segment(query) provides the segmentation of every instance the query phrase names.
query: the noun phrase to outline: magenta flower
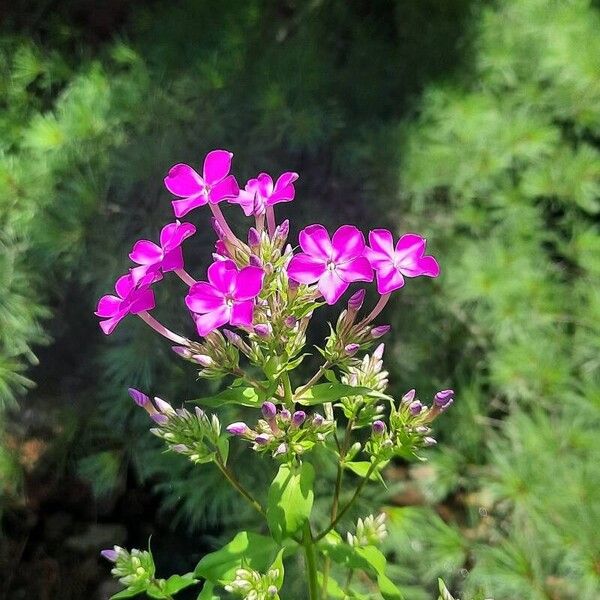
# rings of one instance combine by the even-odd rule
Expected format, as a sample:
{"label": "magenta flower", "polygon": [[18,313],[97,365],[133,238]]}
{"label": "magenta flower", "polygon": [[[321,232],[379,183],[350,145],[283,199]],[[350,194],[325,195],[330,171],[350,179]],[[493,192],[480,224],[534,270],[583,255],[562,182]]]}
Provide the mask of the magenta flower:
{"label": "magenta flower", "polygon": [[233,154],[224,150],[213,150],[207,154],[204,161],[202,178],[192,167],[186,164],[173,165],[164,181],[166,187],[171,193],[183,199],[172,201],[175,217],[182,217],[193,209],[208,203],[216,204],[223,200],[236,197],[240,191],[235,177],[229,174]]}
{"label": "magenta flower", "polygon": [[363,256],[365,249],[365,242],[363,234],[355,227],[350,225],[344,225],[337,230],[331,240],[325,228],[321,225],[311,225],[300,232],[299,238],[300,246],[303,252],[294,256],[289,263],[287,270],[290,278],[300,283],[308,284],[318,282],[318,288],[328,304],[334,304],[348,288],[351,282],[360,281],[373,281],[373,273],[369,261]]}
{"label": "magenta flower", "polygon": [[281,202],[288,202],[294,199],[295,191],[293,184],[299,177],[297,173],[293,172],[284,172],[273,185],[273,180],[270,175],[263,173],[259,174],[257,178],[251,179],[247,182],[245,189],[240,191],[237,197],[229,199],[229,202],[240,204],[246,216],[258,216],[263,215],[266,211],[266,207]]}
{"label": "magenta flower", "polygon": [[377,229],[370,232],[369,237],[370,247],[366,248],[365,255],[369,260],[376,273],[378,290],[380,294],[388,294],[404,285],[404,277],[415,277],[420,276],[437,277],[440,272],[439,266],[435,258],[431,256],[425,256],[426,240],[419,235],[410,233],[401,236],[394,249],[392,233],[384,229]]}
{"label": "magenta flower", "polygon": [[159,268],[164,272],[179,270],[184,267],[183,256],[181,246],[182,242],[196,232],[194,224],[176,221],[163,227],[160,234],[160,246],[149,240],[141,240],[135,243],[129,256],[131,260],[142,266],[133,270],[134,280],[151,270],[155,270]]}
{"label": "magenta flower", "polygon": [[154,292],[148,287],[160,277],[160,273],[144,277],[136,284],[131,273],[119,278],[115,285],[116,295],[104,295],[98,302],[95,315],[105,319],[99,323],[102,330],[106,335],[111,334],[121,320],[129,314],[136,314],[153,309],[155,305]]}
{"label": "magenta flower", "polygon": [[195,315],[195,320],[198,332],[201,336],[205,336],[212,331],[227,323],[238,326],[252,326],[254,301],[262,289],[264,274],[263,269],[253,266],[249,266],[238,270],[234,262],[230,260],[224,260],[213,263],[208,270],[208,282],[198,282],[192,286],[185,300],[188,307]]}

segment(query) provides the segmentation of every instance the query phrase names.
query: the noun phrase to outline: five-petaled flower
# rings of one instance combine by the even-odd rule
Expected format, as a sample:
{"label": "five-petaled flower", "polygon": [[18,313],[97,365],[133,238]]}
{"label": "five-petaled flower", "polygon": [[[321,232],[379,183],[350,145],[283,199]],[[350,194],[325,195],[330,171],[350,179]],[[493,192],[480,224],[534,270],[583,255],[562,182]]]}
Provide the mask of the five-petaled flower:
{"label": "five-petaled flower", "polygon": [[264,272],[260,267],[252,266],[243,267],[240,271],[232,260],[224,260],[213,263],[208,270],[208,282],[198,282],[191,287],[185,300],[188,307],[195,315],[195,320],[198,332],[201,336],[205,336],[212,331],[227,323],[237,326],[251,327],[253,319],[254,301],[262,289]]}
{"label": "five-petaled flower", "polygon": [[270,175],[263,173],[259,174],[257,178],[251,179],[247,182],[245,189],[240,191],[237,197],[229,199],[229,202],[240,204],[246,216],[259,216],[265,213],[267,206],[271,206],[280,202],[288,202],[293,200],[295,195],[295,189],[293,184],[298,178],[298,174],[294,172],[284,172],[273,185],[273,180]]}
{"label": "five-petaled flower", "polygon": [[355,227],[350,225],[344,225],[337,230],[331,239],[323,225],[314,224],[301,231],[299,237],[300,246],[303,252],[294,256],[289,263],[287,270],[290,278],[300,283],[307,284],[318,282],[318,289],[328,304],[334,304],[348,288],[351,282],[360,281],[372,281],[373,273],[369,261],[363,256],[365,249],[365,242],[363,234]]}
{"label": "five-petaled flower", "polygon": [[181,246],[184,240],[193,235],[196,230],[194,224],[176,221],[163,227],[160,234],[160,246],[149,240],[141,240],[135,243],[129,256],[132,261],[142,266],[131,270],[135,281],[150,271],[159,269],[163,272],[175,271],[183,268],[184,264]]}
{"label": "five-petaled flower", "polygon": [[435,258],[431,256],[425,256],[426,240],[419,235],[410,233],[402,236],[394,247],[392,233],[384,229],[376,229],[369,233],[370,248],[366,247],[365,254],[376,273],[378,293],[382,294],[388,294],[404,285],[404,277],[415,277],[420,276],[437,277],[440,272],[439,266]]}
{"label": "five-petaled flower", "polygon": [[111,334],[120,321],[129,314],[136,314],[153,309],[155,305],[154,293],[149,286],[161,277],[160,273],[155,273],[142,277],[136,284],[131,274],[124,275],[118,279],[115,285],[116,295],[105,295],[99,299],[95,314],[105,320],[100,321],[100,327],[105,334]]}
{"label": "five-petaled flower", "polygon": [[227,199],[236,197],[240,191],[235,177],[229,174],[233,154],[224,150],[213,150],[207,154],[203,166],[203,176],[199,175],[193,168],[186,164],[178,164],[172,167],[164,181],[166,187],[171,193],[183,199],[172,201],[175,217],[182,217],[193,209],[209,203],[215,204]]}

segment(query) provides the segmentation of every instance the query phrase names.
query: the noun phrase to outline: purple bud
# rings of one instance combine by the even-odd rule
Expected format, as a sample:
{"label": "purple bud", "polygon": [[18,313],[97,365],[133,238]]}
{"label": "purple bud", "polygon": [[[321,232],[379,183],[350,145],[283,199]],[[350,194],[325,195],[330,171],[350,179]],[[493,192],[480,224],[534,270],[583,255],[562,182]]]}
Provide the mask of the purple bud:
{"label": "purple bud", "polygon": [[430,428],[426,426],[419,426],[415,428],[415,430],[416,432],[422,435],[430,432]]}
{"label": "purple bud", "polygon": [[128,392],[130,396],[138,406],[144,407],[148,405],[150,399],[147,395],[140,391],[134,388],[128,388]]}
{"label": "purple bud", "polygon": [[249,263],[251,266],[262,267],[263,265],[263,261],[257,256],[253,254],[249,256]]}
{"label": "purple bud", "polygon": [[174,414],[174,410],[172,406],[167,402],[161,399],[162,398],[155,397],[154,400],[156,406],[161,413],[169,415],[170,414]]}
{"label": "purple bud", "polygon": [[272,437],[267,434],[258,434],[254,440],[254,442],[260,445],[264,445],[268,444],[271,438]]}
{"label": "purple bud", "polygon": [[350,298],[348,302],[348,310],[353,311],[358,311],[362,307],[366,293],[365,289],[361,289],[354,293]]}
{"label": "purple bud", "polygon": [[411,414],[415,416],[420,414],[423,408],[423,407],[422,403],[418,400],[414,400],[416,401],[411,402],[409,406],[409,411],[410,409]]}
{"label": "purple bud", "polygon": [[228,329],[224,329],[223,334],[228,341],[233,345],[239,348],[239,347],[245,345],[240,335]]}
{"label": "purple bud", "polygon": [[287,238],[289,231],[289,219],[285,219],[281,224],[276,227],[273,238],[283,244]]}
{"label": "purple bud", "polygon": [[262,404],[261,410],[263,415],[265,419],[270,420],[274,418],[277,412],[275,404],[269,401],[267,401]]}
{"label": "purple bud", "polygon": [[195,409],[196,417],[199,419],[203,419],[205,415],[205,413],[201,408],[196,406]]}
{"label": "purple bud", "polygon": [[254,327],[254,331],[259,337],[263,338],[267,338],[270,334],[272,330],[270,325],[266,324],[256,324]]}
{"label": "purple bud", "polygon": [[273,456],[277,456],[283,454],[287,452],[288,447],[286,443],[281,443],[277,448],[273,454]]}
{"label": "purple bud", "polygon": [[434,438],[430,437],[424,437],[423,440],[425,446],[432,446],[437,444],[437,442]]}
{"label": "purple bud", "polygon": [[373,357],[379,360],[383,357],[384,350],[386,346],[382,343],[377,346],[373,352]]}
{"label": "purple bud", "polygon": [[228,258],[230,257],[230,254],[228,250],[226,245],[223,240],[218,240],[215,244],[215,254],[217,254],[217,256]]}
{"label": "purple bud", "polygon": [[371,336],[375,339],[377,339],[388,333],[390,331],[391,327],[390,325],[381,325],[374,327],[371,331]]}
{"label": "purple bud", "polygon": [[386,427],[384,422],[380,420],[377,420],[373,422],[372,427],[373,433],[377,435],[382,435],[385,430]]}
{"label": "purple bud", "polygon": [[194,361],[195,362],[205,368],[212,366],[214,362],[212,358],[207,355],[197,354],[192,357]]}
{"label": "purple bud", "polygon": [[285,325],[290,328],[294,328],[297,323],[297,319],[293,316],[289,316],[284,319],[284,321]]}
{"label": "purple bud", "polygon": [[352,343],[347,345],[346,345],[344,349],[345,353],[348,357],[352,357],[353,356],[357,353],[360,348],[360,345],[356,343]]}
{"label": "purple bud", "polygon": [[316,427],[320,427],[322,426],[324,422],[324,418],[321,414],[317,413],[313,415],[312,424]]}
{"label": "purple bud", "polygon": [[236,422],[227,426],[226,430],[231,434],[237,436],[242,436],[248,433],[249,429],[248,425],[243,422]]}
{"label": "purple bud", "polygon": [[300,283],[295,280],[291,278],[288,278],[288,284],[290,291],[294,291],[298,289],[300,285]]}
{"label": "purple bud", "polygon": [[178,453],[185,453],[189,451],[189,449],[186,445],[182,444],[177,444],[172,446],[171,445],[171,450]]}
{"label": "purple bud", "polygon": [[410,404],[414,399],[416,394],[416,390],[415,389],[411,389],[406,393],[402,396],[401,402],[404,403]]}
{"label": "purple bud", "polygon": [[225,233],[223,229],[216,219],[216,218],[212,217],[211,220],[211,224],[218,238],[221,240],[225,239],[226,237]]}
{"label": "purple bud", "polygon": [[118,556],[118,552],[116,550],[112,549],[105,549],[100,552],[101,556],[106,559],[113,563],[117,561]]}
{"label": "purple bud", "polygon": [[187,359],[191,357],[191,352],[189,348],[185,346],[172,346],[172,351],[179,356],[180,356]]}
{"label": "purple bud", "polygon": [[248,232],[248,245],[252,248],[259,246],[260,242],[260,235],[258,231],[253,227],[251,227]]}
{"label": "purple bud", "polygon": [[161,426],[167,424],[168,420],[168,416],[161,413],[154,413],[150,415],[151,419]]}
{"label": "purple bud", "polygon": [[301,425],[305,421],[306,417],[306,413],[305,412],[300,410],[301,411],[295,411],[292,416],[292,424],[297,427]]}
{"label": "purple bud", "polygon": [[434,401],[435,405],[441,408],[444,408],[452,402],[454,397],[454,390],[450,389],[440,391],[435,394]]}
{"label": "purple bud", "polygon": [[285,408],[281,410],[279,414],[280,418],[284,421],[289,421],[291,418],[291,414],[289,410]]}

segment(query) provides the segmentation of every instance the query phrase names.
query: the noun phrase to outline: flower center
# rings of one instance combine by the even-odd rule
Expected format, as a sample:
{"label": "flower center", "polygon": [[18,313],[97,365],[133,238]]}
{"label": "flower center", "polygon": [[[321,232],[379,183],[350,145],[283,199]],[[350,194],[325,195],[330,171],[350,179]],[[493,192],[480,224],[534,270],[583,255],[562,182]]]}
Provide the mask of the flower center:
{"label": "flower center", "polygon": [[230,308],[233,307],[234,303],[234,301],[233,297],[229,296],[226,296],[225,301],[226,306]]}
{"label": "flower center", "polygon": [[329,260],[326,267],[328,271],[334,271],[336,268],[336,264],[333,260]]}

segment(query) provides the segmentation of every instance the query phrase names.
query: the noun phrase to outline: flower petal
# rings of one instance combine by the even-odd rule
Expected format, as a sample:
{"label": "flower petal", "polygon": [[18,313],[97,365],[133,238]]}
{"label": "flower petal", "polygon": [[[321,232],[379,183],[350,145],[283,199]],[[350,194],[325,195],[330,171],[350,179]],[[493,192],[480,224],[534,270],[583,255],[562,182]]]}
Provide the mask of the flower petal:
{"label": "flower petal", "polygon": [[169,223],[162,228],[160,235],[160,243],[165,252],[169,251],[176,247],[181,245],[184,240],[195,234],[196,228],[193,224],[185,222],[183,223],[177,221],[174,223]]}
{"label": "flower petal", "polygon": [[246,190],[240,190],[239,195],[228,199],[228,202],[238,204],[240,205],[246,217],[247,216],[251,216],[254,211],[254,203],[255,191],[250,191]]}
{"label": "flower petal", "polygon": [[332,257],[333,249],[328,232],[323,225],[315,224],[307,227],[299,233],[299,239],[300,246],[305,253],[317,258],[327,261]]}
{"label": "flower petal", "polygon": [[186,164],[176,164],[170,169],[168,174],[164,181],[165,187],[172,193],[177,196],[183,197],[187,197],[200,193],[204,187],[204,181],[200,176],[193,168]]}
{"label": "flower petal", "polygon": [[209,194],[209,201],[214,204],[226,199],[236,197],[239,193],[239,187],[237,181],[233,175],[230,175],[218,183],[213,186]]}
{"label": "flower petal", "polygon": [[114,330],[119,323],[126,315],[126,313],[124,313],[109,319],[100,322],[99,324],[102,330],[106,335],[110,335]]}
{"label": "flower petal", "polygon": [[262,268],[255,266],[249,266],[240,270],[237,275],[233,297],[237,300],[249,300],[255,298],[261,291],[265,274]]}
{"label": "flower petal", "polygon": [[234,262],[230,260],[225,261],[219,261],[210,265],[208,269],[208,279],[211,284],[223,294],[230,294],[234,291],[238,271]]}
{"label": "flower petal", "polygon": [[172,201],[172,205],[174,213],[177,218],[183,217],[193,209],[207,204],[208,200],[208,196],[203,192],[199,193],[184,199]]}
{"label": "flower petal", "polygon": [[184,268],[184,263],[183,254],[181,246],[179,246],[165,253],[164,257],[161,263],[161,268],[163,272],[168,272],[173,271]]}
{"label": "flower petal", "polygon": [[335,271],[342,280],[349,283],[356,281],[373,281],[373,270],[371,265],[367,258],[363,256],[359,256],[359,257],[343,263],[337,263]]}
{"label": "flower petal", "polygon": [[196,313],[206,313],[218,310],[225,305],[225,297],[220,291],[210,284],[206,282],[198,282],[190,288],[188,295],[185,298],[185,303],[190,310]]}
{"label": "flower petal", "polygon": [[292,172],[284,172],[276,181],[274,191],[277,192],[286,188],[287,188],[296,181],[299,177],[298,173]]}
{"label": "flower petal", "polygon": [[405,281],[399,270],[392,266],[388,268],[377,271],[377,288],[379,293],[383,295],[391,292],[404,286]]}
{"label": "flower petal", "polygon": [[426,240],[422,237],[416,234],[409,233],[402,236],[397,243],[395,249],[395,256],[397,264],[403,262],[405,258],[416,262],[424,253],[426,244]]}
{"label": "flower petal", "polygon": [[348,289],[349,284],[340,278],[335,271],[326,270],[326,271],[320,279],[318,284],[318,288],[328,304],[335,304],[346,290]]}
{"label": "flower petal", "polygon": [[369,242],[371,247],[374,251],[379,252],[393,259],[394,254],[393,237],[390,231],[385,229],[376,229],[369,232]]}
{"label": "flower petal", "polygon": [[381,269],[390,268],[393,264],[393,258],[386,254],[382,252],[374,250],[370,247],[366,247],[364,252],[364,256],[368,259],[374,269],[378,270]]}
{"label": "flower petal", "polygon": [[231,308],[225,305],[215,310],[202,315],[194,315],[194,318],[199,335],[204,336],[221,326],[229,322],[231,314]]}
{"label": "flower petal", "polygon": [[272,177],[266,173],[260,173],[257,178],[258,187],[258,191],[263,198],[266,199],[270,197],[273,192],[274,187]]}
{"label": "flower petal", "polygon": [[344,225],[335,232],[332,239],[332,244],[334,251],[333,257],[335,262],[342,261],[346,261],[363,255],[365,247],[365,241],[363,233],[357,228],[351,225]]}
{"label": "flower petal", "polygon": [[206,155],[203,167],[203,174],[205,182],[209,185],[213,186],[227,176],[231,168],[233,153],[223,150],[213,150]]}
{"label": "flower petal", "polygon": [[128,274],[122,276],[115,282],[115,287],[118,296],[122,298],[126,298],[131,292],[134,288],[134,282],[132,276]]}
{"label": "flower petal", "polygon": [[129,307],[129,312],[132,314],[137,314],[144,311],[152,310],[155,306],[155,301],[154,292],[150,289],[145,289],[141,290],[136,290],[132,295],[131,303]]}
{"label": "flower petal", "polygon": [[163,254],[163,249],[153,242],[146,240],[139,240],[134,245],[132,251],[129,255],[129,257],[132,261],[141,265],[147,265],[154,264],[161,261]]}
{"label": "flower petal", "polygon": [[234,303],[231,314],[230,321],[231,324],[237,326],[244,326],[248,327],[252,326],[253,320],[254,303],[251,301],[243,301]]}
{"label": "flower petal", "polygon": [[317,281],[326,271],[326,263],[321,259],[305,254],[301,253],[293,256],[287,268],[288,276],[299,283],[309,284]]}
{"label": "flower petal", "polygon": [[100,317],[113,317],[119,312],[122,301],[123,300],[113,295],[105,295],[99,299],[96,310],[94,314]]}

